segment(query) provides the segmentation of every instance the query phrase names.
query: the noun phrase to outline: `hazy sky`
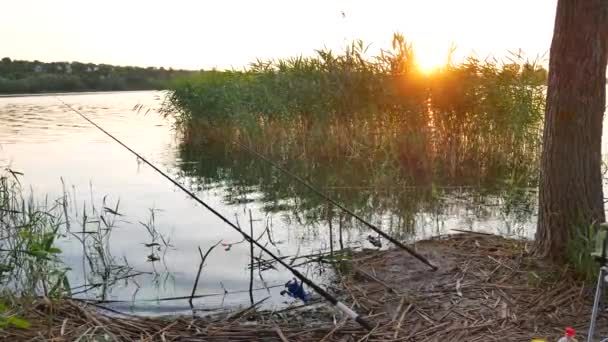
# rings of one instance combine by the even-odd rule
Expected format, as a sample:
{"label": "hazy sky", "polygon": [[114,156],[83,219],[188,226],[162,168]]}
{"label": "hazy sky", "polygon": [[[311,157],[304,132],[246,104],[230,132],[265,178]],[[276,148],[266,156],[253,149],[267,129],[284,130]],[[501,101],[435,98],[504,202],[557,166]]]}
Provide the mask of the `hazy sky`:
{"label": "hazy sky", "polygon": [[389,46],[392,32],[399,31],[412,41],[422,65],[431,66],[443,61],[452,41],[458,47],[456,57],[475,52],[483,58],[489,54],[502,55],[509,49],[523,49],[530,58],[547,52],[550,45],[557,0],[403,0],[399,1],[317,0],[298,1],[282,0],[225,0],[221,1],[185,0],[0,0],[0,57],[48,61],[77,61],[125,65],[160,66],[179,68],[241,67],[256,58],[284,57],[302,54],[306,55],[323,46],[339,49],[348,41],[359,38],[372,45],[371,50]]}

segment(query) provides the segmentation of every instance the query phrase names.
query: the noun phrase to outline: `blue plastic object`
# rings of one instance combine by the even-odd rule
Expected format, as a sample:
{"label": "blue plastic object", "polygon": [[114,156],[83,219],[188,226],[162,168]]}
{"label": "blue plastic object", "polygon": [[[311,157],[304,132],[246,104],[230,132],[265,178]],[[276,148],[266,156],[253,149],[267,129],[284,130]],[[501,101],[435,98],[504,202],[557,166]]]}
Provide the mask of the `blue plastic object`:
{"label": "blue plastic object", "polygon": [[287,290],[281,291],[281,295],[287,294],[291,297],[299,299],[306,303],[310,300],[310,294],[306,292],[305,291],[302,282],[298,283],[297,279],[293,278],[295,279],[288,281],[285,285],[285,286]]}

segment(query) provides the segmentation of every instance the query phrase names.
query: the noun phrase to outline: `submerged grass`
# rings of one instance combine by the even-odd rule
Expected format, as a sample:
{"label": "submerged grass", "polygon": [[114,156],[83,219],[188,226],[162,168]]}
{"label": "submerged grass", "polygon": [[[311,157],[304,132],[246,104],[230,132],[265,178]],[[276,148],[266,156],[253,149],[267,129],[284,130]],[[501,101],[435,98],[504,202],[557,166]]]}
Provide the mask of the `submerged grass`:
{"label": "submerged grass", "polygon": [[[64,190],[63,196],[53,200],[37,200],[32,190],[26,191],[20,181],[21,173],[8,169],[0,174],[0,328],[9,325],[24,328],[29,327],[29,322],[22,320],[19,314],[29,311],[42,300],[50,304],[75,297],[84,298],[95,297],[99,300],[107,300],[113,286],[119,283],[125,284],[140,275],[151,275],[154,282],[160,282],[162,274],[155,270],[148,272],[136,271],[125,258],[115,258],[110,251],[110,238],[112,231],[122,219],[123,214],[119,213],[119,202],[112,206],[104,196],[100,209],[91,203],[78,207],[75,202],[70,203],[68,193]],[[75,248],[82,246],[82,276],[75,276],[73,272],[64,262],[60,245]],[[168,245],[168,239],[160,234],[154,226],[154,217],[152,211],[152,217],[146,224],[142,223],[151,237],[156,252],[164,253]],[[84,283],[75,285],[70,283],[69,279],[81,278]],[[155,242],[158,238],[162,243]]]}
{"label": "submerged grass", "polygon": [[70,285],[66,273],[69,269],[59,260],[60,249],[56,247],[56,240],[60,234],[59,229],[65,222],[61,206],[57,203],[37,203],[32,196],[25,197],[18,179],[20,173],[9,170],[0,176],[0,327],[10,325],[26,329],[30,323],[18,317],[26,304],[39,296],[50,298],[59,298],[70,291]]}
{"label": "submerged grass", "polygon": [[67,269],[63,265],[57,256],[62,252],[56,245],[56,240],[61,233],[59,228],[65,224],[64,211],[59,202],[49,203],[48,199],[41,203],[35,201],[33,196],[26,196],[22,190],[15,171],[0,176],[0,260],[1,274],[0,281],[4,286],[4,290],[23,297],[34,297],[40,295],[48,297],[57,297],[70,289],[66,274]]}

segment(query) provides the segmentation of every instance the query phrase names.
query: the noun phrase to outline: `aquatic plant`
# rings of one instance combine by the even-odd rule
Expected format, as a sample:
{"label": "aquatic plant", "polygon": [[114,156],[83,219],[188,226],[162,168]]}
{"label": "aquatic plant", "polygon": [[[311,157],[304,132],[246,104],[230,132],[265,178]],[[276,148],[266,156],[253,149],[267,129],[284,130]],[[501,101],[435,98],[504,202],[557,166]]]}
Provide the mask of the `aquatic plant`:
{"label": "aquatic plant", "polygon": [[305,160],[310,165],[318,166],[330,160],[344,161],[358,170],[375,169],[378,177],[371,181],[378,183],[447,182],[463,184],[501,177],[522,179],[521,175],[536,174],[544,99],[546,72],[542,67],[518,54],[508,61],[468,59],[462,64],[449,64],[429,75],[419,72],[416,65],[414,48],[401,35],[395,34],[391,48],[381,52],[379,56],[369,57],[364,43],[356,40],[339,55],[327,49],[317,51],[315,56],[254,62],[244,70],[218,71],[204,71],[174,83],[165,100],[164,113],[173,116],[186,144],[198,145],[221,142],[229,155],[239,149],[231,143],[235,140],[253,146],[275,160]]}
{"label": "aquatic plant", "polygon": [[28,328],[31,323],[19,317],[21,310],[20,306],[23,301],[27,301],[41,295],[50,298],[57,298],[70,291],[70,286],[66,273],[68,269],[61,261],[59,257],[61,250],[56,247],[56,239],[60,235],[59,229],[64,223],[60,206],[56,203],[45,202],[41,203],[36,202],[33,197],[24,195],[18,178],[21,173],[8,169],[0,175],[0,328],[11,326],[22,328]]}
{"label": "aquatic plant", "polygon": [[38,202],[31,196],[26,196],[22,190],[18,178],[20,173],[10,170],[0,177],[0,282],[3,286],[4,290],[27,297],[33,297],[41,295],[48,297],[56,297],[71,289],[66,276],[67,269],[59,259],[60,250],[56,245],[56,239],[61,235],[60,228],[66,222],[60,202],[50,203],[47,198],[44,202]]}
{"label": "aquatic plant", "polygon": [[[27,192],[21,185],[21,173],[8,169],[4,173],[0,173],[0,328],[3,323],[3,313],[2,304],[6,304],[7,312],[12,312],[40,297],[53,300],[79,296],[96,297],[102,300],[107,299],[113,286],[119,283],[125,284],[141,275],[151,276],[156,285],[169,276],[168,272],[158,271],[152,266],[152,271],[139,271],[130,266],[126,258],[117,258],[112,255],[110,247],[110,237],[113,230],[123,219],[123,215],[119,210],[119,201],[112,205],[105,195],[99,207],[91,203],[78,206],[74,201],[70,202],[69,195],[64,186],[63,195],[54,200],[49,200],[47,196],[42,200],[31,191]],[[82,246],[82,274],[83,284],[72,285],[69,280],[74,278],[72,271],[63,261],[60,245],[75,248]],[[144,244],[160,255],[153,261],[162,260],[169,245],[168,238],[162,235],[156,230],[154,222],[154,210],[151,210],[151,216],[147,223],[142,222],[152,241]],[[91,188],[91,202],[93,197]]]}

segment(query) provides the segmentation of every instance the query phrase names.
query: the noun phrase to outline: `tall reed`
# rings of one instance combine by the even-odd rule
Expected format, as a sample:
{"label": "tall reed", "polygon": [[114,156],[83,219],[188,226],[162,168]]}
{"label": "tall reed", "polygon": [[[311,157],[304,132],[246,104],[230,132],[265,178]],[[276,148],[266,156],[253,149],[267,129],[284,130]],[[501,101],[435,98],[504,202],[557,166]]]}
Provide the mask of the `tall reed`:
{"label": "tall reed", "polygon": [[306,160],[309,165],[317,165],[332,160],[340,160],[363,169],[382,169],[387,170],[378,182],[395,182],[428,181],[462,183],[477,182],[481,179],[501,177],[520,179],[522,175],[534,174],[537,163],[546,73],[542,67],[517,55],[507,62],[469,58],[462,64],[449,64],[428,75],[417,70],[414,49],[400,34],[394,34],[392,46],[376,56],[367,56],[367,47],[360,41],[354,42],[339,55],[328,49],[316,51],[316,56],[263,61],[257,61],[244,70],[220,71],[204,71],[176,82],[167,96],[164,109],[166,114],[174,116],[187,145],[221,141],[230,153],[234,152],[233,139],[250,144],[276,160]]}

